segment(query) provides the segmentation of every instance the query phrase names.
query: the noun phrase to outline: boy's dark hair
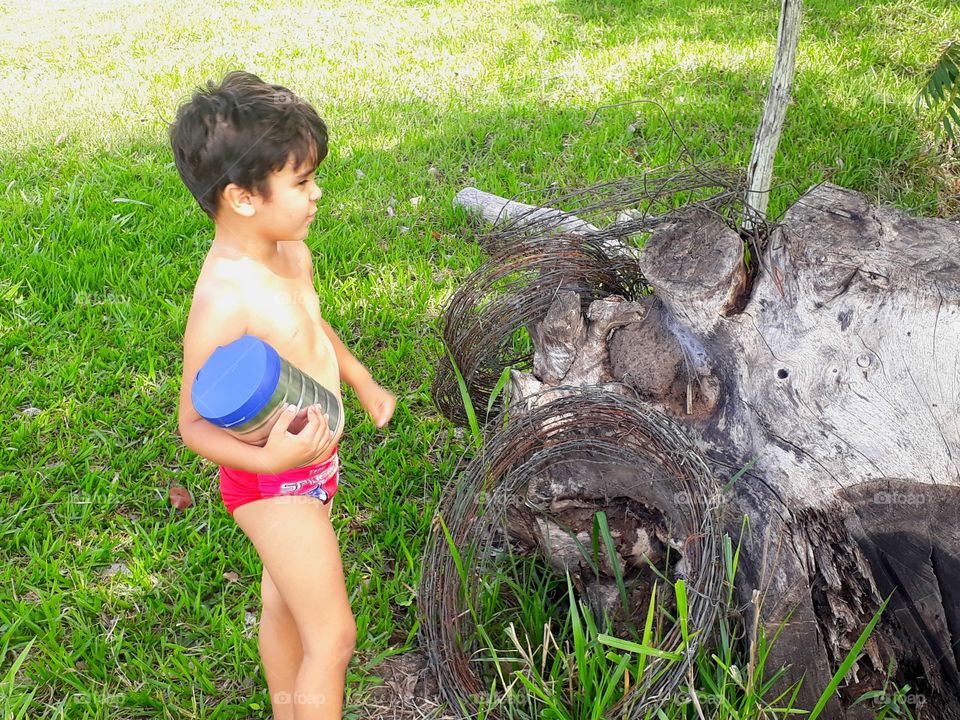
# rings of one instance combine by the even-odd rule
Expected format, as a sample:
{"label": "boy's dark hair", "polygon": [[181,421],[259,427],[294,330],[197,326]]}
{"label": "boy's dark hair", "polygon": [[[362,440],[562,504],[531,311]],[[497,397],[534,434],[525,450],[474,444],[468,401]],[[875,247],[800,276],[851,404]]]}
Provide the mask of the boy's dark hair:
{"label": "boy's dark hair", "polygon": [[291,158],[297,167],[307,164],[318,165],[327,155],[327,128],[314,109],[287,88],[266,83],[256,76],[246,72],[230,72],[219,85],[209,80],[206,89],[197,89],[190,101],[180,106],[170,130],[170,139],[176,166],[185,184],[209,217],[215,218],[223,189],[231,183],[269,197],[267,180],[270,173],[282,169]]}

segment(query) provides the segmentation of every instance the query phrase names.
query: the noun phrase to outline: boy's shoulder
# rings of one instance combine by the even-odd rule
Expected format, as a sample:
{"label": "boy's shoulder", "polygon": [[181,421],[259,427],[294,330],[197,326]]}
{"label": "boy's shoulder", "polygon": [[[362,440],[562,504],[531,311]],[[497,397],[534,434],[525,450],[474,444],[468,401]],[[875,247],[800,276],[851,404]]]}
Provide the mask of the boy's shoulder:
{"label": "boy's shoulder", "polygon": [[[194,287],[194,296],[249,294],[262,285],[270,285],[277,280],[278,273],[260,262],[246,257],[231,257],[220,254],[211,249],[204,262]],[[284,241],[278,244],[279,251],[285,261],[281,267],[288,270],[279,273],[279,277],[288,276],[290,264],[302,274],[309,275],[312,270],[312,253],[307,245],[302,241]]]}
{"label": "boy's shoulder", "polygon": [[239,285],[251,274],[252,268],[244,267],[244,263],[220,255],[211,250],[206,256],[194,286],[194,295],[203,294],[220,290],[229,289]]}
{"label": "boy's shoulder", "polygon": [[284,246],[284,251],[288,252],[290,256],[299,261],[303,261],[312,264],[312,252],[304,240],[295,240],[293,241],[285,241],[279,244]]}
{"label": "boy's shoulder", "polygon": [[193,288],[192,294],[194,307],[218,308],[222,311],[239,311],[245,304],[245,298],[259,285],[258,276],[262,271],[253,261],[246,259],[230,258],[220,254],[211,249],[207,254]]}

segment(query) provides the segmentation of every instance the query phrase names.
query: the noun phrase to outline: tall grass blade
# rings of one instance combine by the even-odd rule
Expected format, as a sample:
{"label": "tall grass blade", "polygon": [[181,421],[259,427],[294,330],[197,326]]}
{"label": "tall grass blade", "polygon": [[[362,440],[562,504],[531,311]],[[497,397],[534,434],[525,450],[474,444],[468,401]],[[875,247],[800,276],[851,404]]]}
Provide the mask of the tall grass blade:
{"label": "tall grass blade", "polygon": [[483,442],[482,433],[472,401],[467,384],[448,347],[444,346],[447,356],[450,362],[456,378],[459,391],[468,419],[469,427],[474,446],[479,450],[482,446]]}
{"label": "tall grass blade", "polygon": [[678,619],[680,624],[683,641],[685,648],[689,643],[690,637],[688,625],[688,604],[684,580],[678,580],[674,585],[677,604],[677,609]]}
{"label": "tall grass blade", "polygon": [[620,557],[611,534],[605,512],[601,511],[594,515],[594,532],[602,538],[618,589],[625,620],[629,618],[629,599],[620,564]]}
{"label": "tall grass blade", "polygon": [[510,367],[506,367],[502,372],[488,399],[486,410],[487,417],[488,418],[497,399],[504,390],[508,382],[509,382],[511,369]]}
{"label": "tall grass blade", "polygon": [[864,629],[825,689],[810,714],[808,720],[815,720],[820,715],[840,684],[856,661],[861,651],[888,604],[890,597],[889,595],[882,603],[878,610]]}
{"label": "tall grass blade", "polygon": [[681,653],[669,652],[606,634],[600,634],[597,639],[601,643],[610,647],[630,652],[636,654],[649,656],[677,662],[682,660],[683,656]]}
{"label": "tall grass blade", "polygon": [[36,638],[32,638],[15,658],[0,682],[0,694],[4,699],[2,720],[20,720],[25,717],[37,689],[32,687],[27,693],[15,698],[15,691],[17,687],[17,675],[21,667],[27,658]]}
{"label": "tall grass blade", "polygon": [[[642,638],[641,645],[645,647],[651,647],[653,638],[653,625],[655,614],[657,598],[658,585],[655,580],[653,587],[645,621]],[[647,655],[641,654],[639,658],[636,674],[636,679],[639,683],[646,669]]]}

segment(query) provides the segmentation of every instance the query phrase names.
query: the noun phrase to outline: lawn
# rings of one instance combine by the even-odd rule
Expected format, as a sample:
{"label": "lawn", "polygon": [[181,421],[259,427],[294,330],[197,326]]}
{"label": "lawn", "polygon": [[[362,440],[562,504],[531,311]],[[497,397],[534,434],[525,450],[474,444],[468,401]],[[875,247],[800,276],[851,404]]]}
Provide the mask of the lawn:
{"label": "lawn", "polygon": [[[323,311],[342,338],[400,400],[392,426],[378,432],[348,394],[343,487],[334,511],[359,637],[347,702],[357,703],[377,658],[412,646],[421,557],[435,504],[467,442],[434,409],[428,390],[441,349],[438,324],[447,298],[481,258],[472,240],[484,228],[451,206],[454,193],[468,184],[505,196],[554,184],[570,188],[638,173],[677,160],[682,144],[658,109],[646,104],[608,107],[587,125],[597,107],[648,98],[663,106],[695,160],[745,166],[766,93],[779,10],[774,0],[510,0],[203,3],[15,0],[0,4],[0,349],[5,370],[0,378],[0,710],[4,718],[242,718],[270,716],[254,635],[261,569],[254,551],[221,505],[214,466],[183,448],[176,431],[181,339],[195,278],[211,237],[211,225],[178,179],[166,139],[166,124],[197,84],[241,68],[290,87],[314,103],[331,129],[331,153],[319,172],[325,196],[310,235]],[[808,0],[794,92],[780,147],[770,213],[780,214],[811,184],[827,179],[919,214],[950,216],[960,213],[958,170],[912,106],[941,42],[960,31],[960,6],[947,0]],[[174,482],[188,486],[196,502],[184,512],[171,509],[166,494]]]}

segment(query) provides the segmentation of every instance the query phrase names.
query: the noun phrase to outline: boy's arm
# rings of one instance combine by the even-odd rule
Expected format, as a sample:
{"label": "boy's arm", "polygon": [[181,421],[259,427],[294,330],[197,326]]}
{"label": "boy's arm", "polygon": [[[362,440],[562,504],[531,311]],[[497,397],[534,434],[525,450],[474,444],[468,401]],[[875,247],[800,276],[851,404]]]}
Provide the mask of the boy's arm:
{"label": "boy's arm", "polygon": [[258,458],[259,448],[242,442],[226,431],[204,420],[194,408],[191,399],[191,390],[196,374],[217,346],[225,345],[244,334],[246,323],[235,300],[230,299],[229,294],[213,295],[198,289],[194,296],[184,335],[183,350],[183,368],[178,411],[178,429],[185,445],[198,454],[218,464],[253,472],[263,472],[259,468],[262,461]]}
{"label": "boy's arm", "polygon": [[[339,338],[327,321],[321,317],[320,322],[321,328],[332,344],[339,367],[340,378],[355,391],[362,406],[371,417],[378,428],[385,426],[392,417],[396,404],[395,396],[375,382],[367,369],[360,363]],[[307,245],[302,241],[292,246],[300,254],[306,278],[312,285],[314,281],[312,255]]]}
{"label": "boy's arm", "polygon": [[178,428],[185,445],[198,454],[220,465],[255,473],[276,473],[298,466],[303,460],[316,455],[322,443],[329,440],[326,422],[317,411],[308,421],[308,425],[296,436],[285,437],[287,426],[296,415],[293,411],[281,414],[265,447],[260,447],[243,442],[227,431],[208,422],[199,415],[191,402],[191,388],[196,374],[217,346],[225,345],[240,337],[246,330],[246,319],[235,296],[228,292],[209,293],[200,291],[194,297],[184,336],[183,374],[179,401]]}
{"label": "boy's arm", "polygon": [[349,350],[339,338],[336,333],[327,321],[321,317],[320,319],[321,327],[333,346],[338,364],[341,380],[356,391],[358,385],[373,382],[371,374]]}
{"label": "boy's arm", "polygon": [[326,320],[320,317],[320,325],[333,346],[339,367],[341,380],[354,389],[361,404],[371,417],[378,428],[385,426],[392,416],[396,405],[395,396],[375,382],[367,369],[360,363],[339,338]]}

